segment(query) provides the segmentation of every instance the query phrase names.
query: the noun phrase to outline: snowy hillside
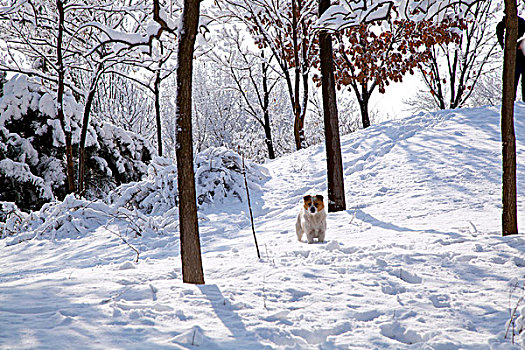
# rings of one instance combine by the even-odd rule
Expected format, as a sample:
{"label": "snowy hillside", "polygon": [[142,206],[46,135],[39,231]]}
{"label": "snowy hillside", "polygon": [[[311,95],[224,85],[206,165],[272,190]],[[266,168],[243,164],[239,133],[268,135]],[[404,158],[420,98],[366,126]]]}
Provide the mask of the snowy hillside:
{"label": "snowy hillside", "polygon": [[[296,242],[294,224],[303,194],[326,194],[324,147],[312,147],[266,164],[270,176],[258,178],[252,188],[256,230],[263,259],[257,260],[246,204],[235,198],[202,207],[199,216],[206,285],[198,286],[182,284],[176,216],[176,210],[163,211],[163,215],[140,214],[140,220],[126,224],[101,218],[102,203],[76,208],[66,215],[83,230],[59,235],[37,234],[45,230],[35,225],[30,232],[0,240],[0,349],[443,349],[520,349],[504,337],[510,312],[523,292],[525,276],[525,241],[522,236],[500,238],[501,196],[501,151],[498,108],[479,108],[419,115],[378,125],[342,138],[342,146],[348,211],[328,215],[327,241],[322,245]],[[524,229],[525,137],[525,104],[516,104],[520,228]],[[515,342],[525,342],[516,335]],[[140,230],[131,224],[143,225]]]}

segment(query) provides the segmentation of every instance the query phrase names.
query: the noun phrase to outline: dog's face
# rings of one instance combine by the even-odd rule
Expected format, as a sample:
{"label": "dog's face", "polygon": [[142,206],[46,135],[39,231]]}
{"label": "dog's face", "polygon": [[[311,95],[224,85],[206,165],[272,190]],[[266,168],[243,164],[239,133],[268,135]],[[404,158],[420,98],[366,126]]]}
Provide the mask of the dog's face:
{"label": "dog's face", "polygon": [[322,195],[318,195],[314,196],[307,195],[303,197],[305,210],[311,214],[315,214],[323,210],[324,208],[323,196]]}

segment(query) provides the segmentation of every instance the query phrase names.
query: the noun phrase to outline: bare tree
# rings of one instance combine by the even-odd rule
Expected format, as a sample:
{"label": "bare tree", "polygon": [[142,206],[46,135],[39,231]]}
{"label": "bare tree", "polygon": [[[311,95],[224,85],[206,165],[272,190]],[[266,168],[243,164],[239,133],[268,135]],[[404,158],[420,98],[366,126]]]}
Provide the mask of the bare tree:
{"label": "bare tree", "polygon": [[[223,53],[217,48],[213,50],[213,55],[204,55],[195,60],[193,87],[193,127],[194,149],[196,153],[206,148],[223,146],[234,150],[240,146],[246,157],[259,162],[269,158],[268,137],[271,137],[271,145],[276,157],[284,153],[289,153],[295,149],[295,143],[293,139],[293,122],[286,110],[289,104],[285,83],[270,66],[267,73],[268,92],[264,93],[262,66],[268,64],[269,59],[260,57],[258,48],[250,51],[243,45],[249,64],[243,61],[235,47],[227,47]],[[242,88],[242,92],[232,76],[231,67]],[[169,147],[174,144],[168,134],[164,138],[170,142]],[[169,119],[165,127],[173,129]],[[220,60],[212,59],[215,54],[220,55]],[[170,101],[165,101],[165,105],[172,109]],[[171,88],[168,84],[165,89],[173,91],[175,87]],[[267,106],[264,96],[269,97]]]}
{"label": "bare tree", "polygon": [[466,21],[464,30],[460,34],[459,41],[452,44],[442,43],[431,48],[429,60],[421,63],[419,67],[424,82],[428,89],[427,96],[431,98],[437,108],[442,109],[453,109],[465,106],[475,90],[481,78],[496,69],[498,61],[497,42],[495,38],[494,23],[492,19],[493,14],[496,10],[496,3],[492,1],[479,1],[474,3]]}
{"label": "bare tree", "polygon": [[[481,77],[476,86],[469,100],[468,105],[473,107],[485,105],[495,106],[501,104],[502,98],[502,65],[499,68],[487,73]],[[502,63],[503,55],[499,55],[500,62]]]}
{"label": "bare tree", "polygon": [[267,0],[228,0],[228,4],[231,6],[230,13],[245,24],[254,38],[255,44],[271,50],[272,55],[267,56],[274,58],[286,84],[294,120],[294,137],[297,149],[305,148],[306,144],[304,133],[304,121],[308,105],[309,73],[316,55],[317,46],[313,29],[315,10],[315,1],[309,0],[291,0],[283,2],[274,2]]}
{"label": "bare tree", "polygon": [[[135,132],[144,136],[152,142],[155,137],[155,126],[153,102],[154,98],[143,86],[134,82],[126,77],[111,73],[101,76],[93,106],[94,116],[102,120],[106,120],[126,130]],[[127,69],[123,68],[121,72],[127,75],[132,75],[135,73],[131,70],[126,74]]]}
{"label": "bare tree", "polygon": [[[265,135],[265,142],[267,146],[269,159],[275,159],[275,153],[271,130],[270,117],[270,95],[278,80],[270,81],[269,72],[269,64],[264,58],[264,51],[261,50],[262,59],[258,64],[260,67],[260,83],[256,80],[253,64],[253,60],[249,60],[247,53],[241,53],[242,58],[246,67],[243,69],[246,74],[243,78],[233,66],[230,66],[231,75],[235,83],[237,88],[246,104],[247,108],[245,109],[247,113],[257,120],[259,124],[263,127]],[[244,87],[243,80],[248,80],[256,96],[256,105],[253,104]]]}
{"label": "bare tree", "polygon": [[[322,103],[322,91],[318,91],[318,89],[314,89],[311,93],[310,100],[311,101],[306,121],[305,130],[307,133],[307,138],[309,145],[318,144],[325,142],[324,129],[324,115]],[[355,99],[350,93],[343,91],[336,93],[340,135],[343,136],[354,132],[360,128],[359,118],[357,116],[359,113],[359,108]]]}
{"label": "bare tree", "polygon": [[265,48],[251,49],[243,47],[243,38],[239,31],[230,31],[225,29],[222,34],[223,40],[227,43],[229,48],[225,54],[225,58],[216,50],[212,52],[211,57],[231,79],[233,83],[226,87],[236,91],[240,96],[243,102],[243,111],[253,118],[264,130],[264,139],[268,152],[268,159],[275,159],[275,150],[271,128],[271,120],[270,116],[271,112],[270,100],[273,90],[277,86],[281,79],[274,71],[271,66],[272,61],[275,57],[272,52]]}
{"label": "bare tree", "polygon": [[184,4],[182,16],[182,25],[178,47],[176,79],[177,83],[176,110],[176,152],[178,179],[179,204],[180,236],[183,280],[185,283],[204,284],[199,235],[193,162],[192,117],[192,81],[194,48],[199,21],[200,0],[184,0]]}

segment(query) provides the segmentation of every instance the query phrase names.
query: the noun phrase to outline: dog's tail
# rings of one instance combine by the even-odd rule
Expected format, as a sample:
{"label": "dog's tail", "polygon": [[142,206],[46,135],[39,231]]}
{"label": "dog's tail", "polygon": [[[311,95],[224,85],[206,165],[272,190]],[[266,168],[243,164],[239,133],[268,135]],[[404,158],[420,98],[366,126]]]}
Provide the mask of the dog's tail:
{"label": "dog's tail", "polygon": [[304,232],[301,223],[301,213],[299,213],[298,217],[297,215],[296,228],[296,233],[298,241],[301,241]]}

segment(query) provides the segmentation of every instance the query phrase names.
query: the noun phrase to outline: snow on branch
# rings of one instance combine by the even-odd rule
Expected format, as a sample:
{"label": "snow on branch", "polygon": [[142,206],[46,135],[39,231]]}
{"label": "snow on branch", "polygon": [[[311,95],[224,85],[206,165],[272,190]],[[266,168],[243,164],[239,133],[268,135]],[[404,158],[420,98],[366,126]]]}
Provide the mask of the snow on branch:
{"label": "snow on branch", "polygon": [[47,183],[40,177],[34,175],[27,164],[13,161],[10,159],[2,159],[0,162],[0,176],[5,176],[17,179],[21,183],[29,183],[35,186],[38,190],[40,196],[46,199],[55,199],[50,185]]}
{"label": "snow on branch", "polygon": [[362,23],[366,23],[383,20],[387,19],[390,15],[393,5],[394,5],[392,1],[385,1],[375,4],[373,7],[369,8],[359,1],[350,1],[347,6],[339,5],[332,5],[319,19],[316,26],[317,29],[327,29],[331,31],[340,31],[346,28],[358,25]]}
{"label": "snow on branch", "polygon": [[150,21],[146,28],[146,34],[134,33],[129,33],[115,30],[99,22],[93,22],[87,23],[81,28],[86,28],[91,27],[100,30],[104,36],[101,42],[87,53],[86,56],[88,56],[95,52],[98,48],[107,44],[113,43],[115,51],[119,51],[125,47],[132,47],[144,45],[145,46],[149,46],[153,38],[157,37],[161,27],[156,21]]}
{"label": "snow on branch", "polygon": [[[177,36],[178,30],[178,24],[172,19],[168,15],[161,7],[159,1],[155,0],[153,3],[153,18],[145,26],[145,34],[135,33],[130,33],[116,30],[98,22],[93,22],[87,23],[82,27],[94,27],[98,29],[107,36],[101,42],[87,54],[89,55],[95,51],[101,46],[111,43],[121,44],[129,47],[148,46],[150,53],[153,39],[159,39],[164,31]],[[123,47],[120,45],[115,45],[116,51],[120,51]]]}
{"label": "snow on branch", "polygon": [[332,5],[319,19],[316,24],[315,28],[334,32],[338,32],[350,27],[356,26],[360,24],[386,20],[390,18],[401,19],[409,19],[413,21],[435,20],[440,21],[453,18],[458,19],[464,18],[473,4],[480,0],[349,0],[338,5]]}

